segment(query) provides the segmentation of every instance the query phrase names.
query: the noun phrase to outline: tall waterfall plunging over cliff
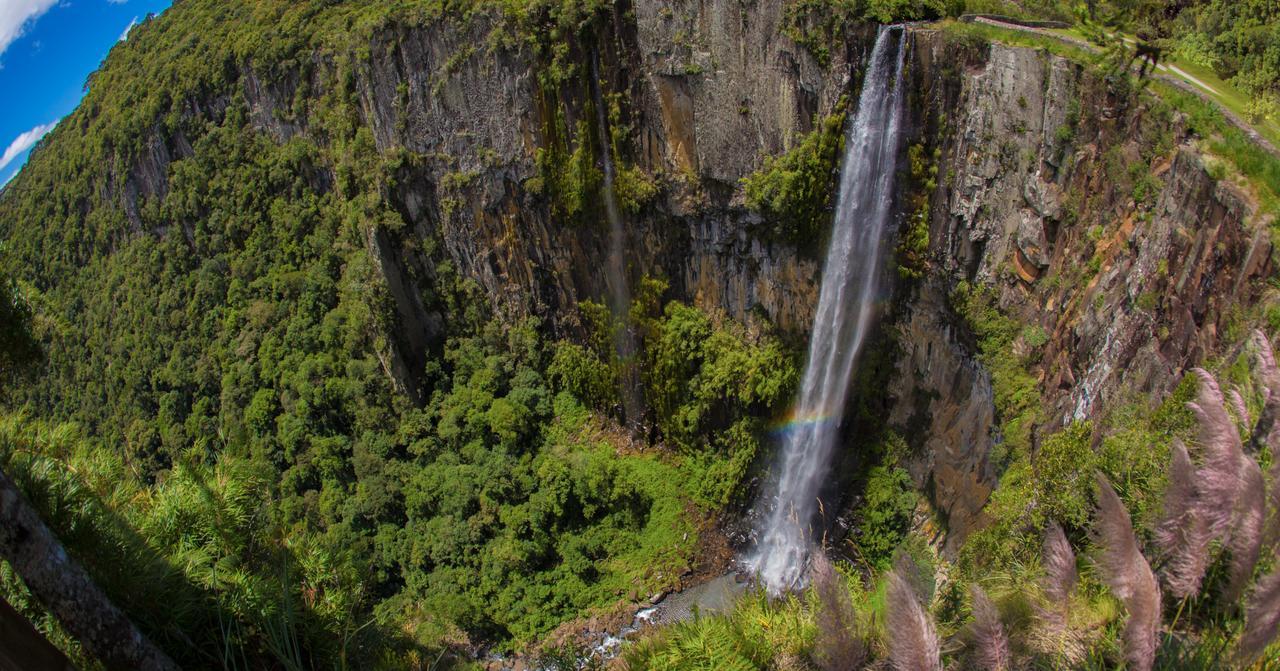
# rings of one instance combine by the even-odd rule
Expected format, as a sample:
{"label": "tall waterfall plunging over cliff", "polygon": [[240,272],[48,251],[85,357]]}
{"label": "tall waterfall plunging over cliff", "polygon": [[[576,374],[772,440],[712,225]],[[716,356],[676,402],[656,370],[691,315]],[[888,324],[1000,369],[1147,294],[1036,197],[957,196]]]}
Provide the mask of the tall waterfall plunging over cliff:
{"label": "tall waterfall plunging over cliff", "polygon": [[903,96],[901,85],[905,47],[901,28],[881,27],[868,66],[856,114],[848,129],[831,240],[824,268],[819,303],[815,316],[805,372],[783,445],[780,470],[765,501],[772,508],[758,531],[759,541],[751,565],[758,576],[774,594],[800,585],[811,541],[809,528],[838,434],[855,361],[871,326],[888,232]]}

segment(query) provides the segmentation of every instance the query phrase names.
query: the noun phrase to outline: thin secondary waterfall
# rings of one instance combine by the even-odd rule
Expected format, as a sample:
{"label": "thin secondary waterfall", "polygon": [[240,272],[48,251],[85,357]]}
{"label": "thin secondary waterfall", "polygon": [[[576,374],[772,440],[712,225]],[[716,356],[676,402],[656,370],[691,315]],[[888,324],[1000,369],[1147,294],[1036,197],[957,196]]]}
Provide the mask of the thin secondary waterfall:
{"label": "thin secondary waterfall", "polygon": [[819,302],[813,325],[806,368],[782,450],[780,470],[765,500],[770,509],[758,531],[759,541],[750,565],[769,590],[775,594],[801,585],[811,541],[810,525],[839,430],[855,361],[872,323],[885,247],[889,242],[888,227],[903,101],[902,78],[905,39],[900,28],[882,27],[878,35],[867,70],[857,110],[848,129],[830,245],[823,272]]}
{"label": "thin secondary waterfall", "polygon": [[616,352],[621,363],[619,374],[619,388],[625,422],[633,427],[638,425],[642,418],[643,410],[635,361],[636,343],[627,321],[631,301],[625,268],[625,231],[615,191],[615,168],[611,154],[612,149],[603,98],[601,94],[597,57],[593,55],[591,62],[592,76],[591,89],[596,113],[604,176],[603,198],[609,226],[608,257],[606,267],[610,311],[619,324],[614,336]]}

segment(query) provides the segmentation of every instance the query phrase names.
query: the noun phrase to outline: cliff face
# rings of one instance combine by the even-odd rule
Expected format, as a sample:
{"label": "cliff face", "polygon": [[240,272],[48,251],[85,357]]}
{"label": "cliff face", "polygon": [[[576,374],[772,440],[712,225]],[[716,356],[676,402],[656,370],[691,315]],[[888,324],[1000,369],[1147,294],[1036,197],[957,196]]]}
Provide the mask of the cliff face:
{"label": "cliff face", "polygon": [[1166,390],[1172,375],[1217,350],[1230,306],[1253,301],[1270,268],[1271,241],[1245,189],[1211,178],[1183,119],[1129,101],[1101,79],[1060,58],[1047,57],[1027,49],[993,46],[982,70],[966,75],[945,157],[947,182],[936,196],[932,231],[939,269],[951,277],[992,285],[1000,291],[999,306],[1050,333],[1043,360],[1058,377],[1044,382],[1053,418],[1064,422],[1088,417],[1104,407],[1124,382],[1148,392]]}
{"label": "cliff face", "polygon": [[1070,422],[1093,418],[1133,391],[1157,397],[1174,387],[1186,369],[1238,342],[1240,334],[1226,335],[1234,311],[1257,302],[1272,269],[1269,231],[1245,189],[1209,176],[1204,156],[1175,113],[1139,102],[1106,80],[1062,58],[1029,49],[997,45],[971,52],[968,62],[954,66],[955,48],[935,32],[917,31],[915,85],[933,93],[924,114],[946,116],[942,131],[921,138],[941,148],[938,185],[930,204],[930,273],[923,281],[902,289],[894,329],[902,349],[890,393],[895,398],[890,422],[924,450],[911,471],[921,485],[928,485],[947,522],[951,549],[981,520],[981,510],[997,479],[989,457],[997,436],[990,379],[973,357],[972,337],[948,305],[947,295],[962,281],[994,289],[1001,310],[1028,326],[1013,347],[1031,352],[1044,406],[1043,422],[1033,433],[1041,437]]}
{"label": "cliff face", "polygon": [[[638,168],[658,190],[626,216],[629,279],[663,274],[676,296],[742,319],[757,308],[792,335],[807,334],[817,299],[821,257],[757,236],[761,216],[745,206],[739,181],[794,144],[857,85],[874,32],[856,34],[823,65],[782,33],[783,2],[762,0],[749,9],[728,0],[664,3],[642,0],[616,12],[592,43],[571,44],[569,77],[544,78],[548,66],[525,47],[492,46],[493,25],[481,16],[459,25],[387,28],[349,62],[318,52],[304,68],[267,75],[244,63],[237,79],[253,125],[278,140],[312,132],[300,97],[348,92],[378,152],[403,154],[384,193],[406,225],[369,234],[368,248],[386,282],[398,318],[387,368],[407,394],[418,399],[422,366],[444,329],[429,305],[438,262],[446,261],[462,276],[476,281],[501,315],[542,315],[558,330],[573,332],[575,303],[606,296],[607,228],[600,217],[554,218],[538,155],[554,145],[601,156],[591,105],[618,103],[610,122],[621,164]],[[937,188],[928,198],[929,246],[924,278],[897,284],[885,331],[898,341],[895,375],[887,392],[888,420],[918,451],[910,470],[946,518],[953,547],[976,523],[998,476],[989,456],[999,438],[990,377],[976,358],[973,337],[948,300],[961,280],[994,288],[1002,311],[1043,330],[1036,369],[1048,412],[1039,433],[1101,411],[1127,389],[1158,393],[1175,384],[1182,370],[1222,348],[1233,305],[1255,302],[1270,267],[1271,243],[1244,190],[1209,177],[1204,157],[1175,118],[1161,116],[1068,61],[1025,48],[964,46],[931,29],[911,29],[912,143],[939,149]],[[120,197],[132,213],[137,197],[162,193],[168,164],[192,151],[184,137],[157,139],[133,168]],[[594,100],[588,78],[593,59],[599,64],[604,100]],[[192,103],[192,115],[219,115],[227,101]]]}
{"label": "cliff face", "polygon": [[647,273],[667,275],[677,294],[721,307],[739,318],[757,304],[790,331],[806,330],[816,296],[817,265],[788,248],[763,244],[747,233],[760,220],[742,206],[738,181],[759,167],[763,157],[784,151],[810,129],[815,114],[829,113],[854,77],[862,55],[852,48],[824,68],[778,32],[782,2],[766,2],[750,11],[730,2],[690,3],[687,7],[641,2],[633,7],[634,19],[617,16],[595,43],[573,45],[578,74],[551,88],[539,83],[540,64],[524,51],[468,51],[468,45],[482,42],[490,27],[478,22],[460,33],[428,28],[386,32],[372,46],[357,83],[362,113],[381,151],[402,148],[425,157],[448,156],[448,161],[427,160],[402,173],[394,197],[416,237],[440,236],[445,251],[463,275],[474,278],[506,313],[534,313],[557,320],[580,300],[604,296],[605,225],[592,220],[565,227],[549,218],[547,199],[531,193],[530,181],[539,177],[537,152],[558,141],[599,154],[589,105],[594,104],[586,76],[591,59],[599,58],[606,97],[620,100],[621,118],[611,132],[625,131],[621,161],[635,165],[657,180],[661,195],[626,217],[631,280]]}
{"label": "cliff face", "polygon": [[[818,263],[787,246],[765,243],[750,233],[760,217],[743,206],[739,180],[758,168],[764,157],[784,152],[812,127],[815,115],[828,114],[857,77],[864,57],[856,43],[825,67],[779,33],[783,2],[764,2],[749,10],[734,2],[671,4],[639,1],[625,17],[620,9],[593,43],[571,45],[572,75],[548,86],[543,77],[547,66],[526,49],[483,46],[495,27],[481,17],[464,26],[387,29],[375,37],[366,59],[354,65],[359,112],[381,152],[404,150],[420,158],[402,166],[388,195],[408,226],[402,232],[379,235],[375,245],[401,320],[392,369],[402,387],[414,394],[415,375],[434,341],[436,315],[425,314],[412,289],[430,290],[432,262],[447,258],[462,276],[475,280],[503,315],[535,314],[572,331],[575,305],[582,299],[604,300],[607,241],[603,212],[581,217],[570,226],[551,216],[552,198],[531,185],[542,180],[537,154],[560,143],[566,153],[582,148],[599,158],[589,74],[592,59],[598,59],[606,105],[617,100],[620,115],[612,120],[610,132],[623,134],[618,160],[653,178],[660,194],[625,216],[630,281],[648,274],[668,277],[675,295],[742,319],[757,305],[785,330],[798,335],[807,331],[817,296]],[[246,74],[244,90],[256,123],[279,138],[306,128],[280,111],[304,77],[285,77],[273,88]],[[314,94],[336,77],[320,58],[306,83]]]}

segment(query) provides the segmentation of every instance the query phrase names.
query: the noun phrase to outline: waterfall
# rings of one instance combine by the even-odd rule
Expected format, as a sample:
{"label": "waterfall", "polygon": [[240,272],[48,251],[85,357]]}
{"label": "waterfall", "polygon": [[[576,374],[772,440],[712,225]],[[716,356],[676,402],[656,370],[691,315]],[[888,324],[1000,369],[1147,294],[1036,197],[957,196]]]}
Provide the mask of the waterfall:
{"label": "waterfall", "polygon": [[603,166],[603,199],[609,226],[608,255],[605,269],[609,295],[609,307],[618,327],[614,334],[614,346],[620,363],[619,388],[625,422],[636,428],[641,422],[643,410],[635,358],[637,346],[628,322],[631,299],[626,275],[625,244],[625,231],[615,191],[615,168],[611,154],[612,150],[603,97],[601,93],[598,65],[598,56],[593,53],[591,61],[592,78],[591,89],[596,115]]}
{"label": "waterfall", "polygon": [[824,267],[819,302],[814,320],[804,377],[784,438],[779,472],[763,502],[769,509],[757,532],[759,538],[754,556],[747,561],[760,580],[775,594],[801,585],[811,541],[809,529],[839,431],[855,361],[873,321],[885,247],[889,242],[888,226],[899,139],[905,37],[900,29],[882,26],[873,49],[856,112],[848,128],[830,245]]}

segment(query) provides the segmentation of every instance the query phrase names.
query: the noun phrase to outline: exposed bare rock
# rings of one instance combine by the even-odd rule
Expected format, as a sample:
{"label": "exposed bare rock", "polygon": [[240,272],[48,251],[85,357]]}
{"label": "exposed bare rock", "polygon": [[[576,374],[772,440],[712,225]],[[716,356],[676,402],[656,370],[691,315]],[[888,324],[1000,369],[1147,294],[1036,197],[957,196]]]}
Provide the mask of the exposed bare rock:
{"label": "exposed bare rock", "polygon": [[[990,378],[959,339],[958,327],[949,315],[943,287],[931,283],[922,288],[896,334],[902,348],[888,392],[896,402],[889,419],[921,457],[909,466],[913,477],[919,484],[932,481],[934,502],[953,528],[966,529],[976,525],[995,482],[996,473],[989,460],[994,414]],[[963,538],[963,534],[952,534],[948,539],[949,545]]]}
{"label": "exposed bare rock", "polygon": [[[934,278],[900,296],[901,379],[895,381],[893,423],[906,431],[923,432],[928,447],[913,470],[918,485],[933,484],[935,504],[949,516],[950,549],[981,519],[974,515],[994,487],[997,474],[984,466],[993,438],[988,435],[954,435],[957,416],[972,424],[974,398],[990,394],[982,377],[955,372],[973,365],[973,351],[939,325],[957,322],[943,298],[961,280],[992,286],[1004,312],[1049,334],[1036,355],[1047,417],[1039,435],[1073,420],[1094,417],[1127,389],[1158,395],[1174,387],[1184,370],[1219,350],[1229,308],[1258,300],[1263,279],[1272,272],[1270,237],[1246,192],[1210,176],[1204,156],[1178,119],[1161,117],[1145,103],[1123,98],[1100,77],[1058,57],[1018,47],[992,45],[978,62],[948,74],[943,68],[917,68],[918,85],[936,91],[925,113],[948,113],[948,132],[931,139],[944,147],[930,233]],[[916,31],[918,63],[941,63],[949,44],[941,34]],[[938,373],[920,363],[922,349],[950,370]],[[949,359],[938,359],[939,341],[951,342]],[[966,380],[966,389],[957,391],[956,379]],[[999,416],[979,426],[999,426]]]}

